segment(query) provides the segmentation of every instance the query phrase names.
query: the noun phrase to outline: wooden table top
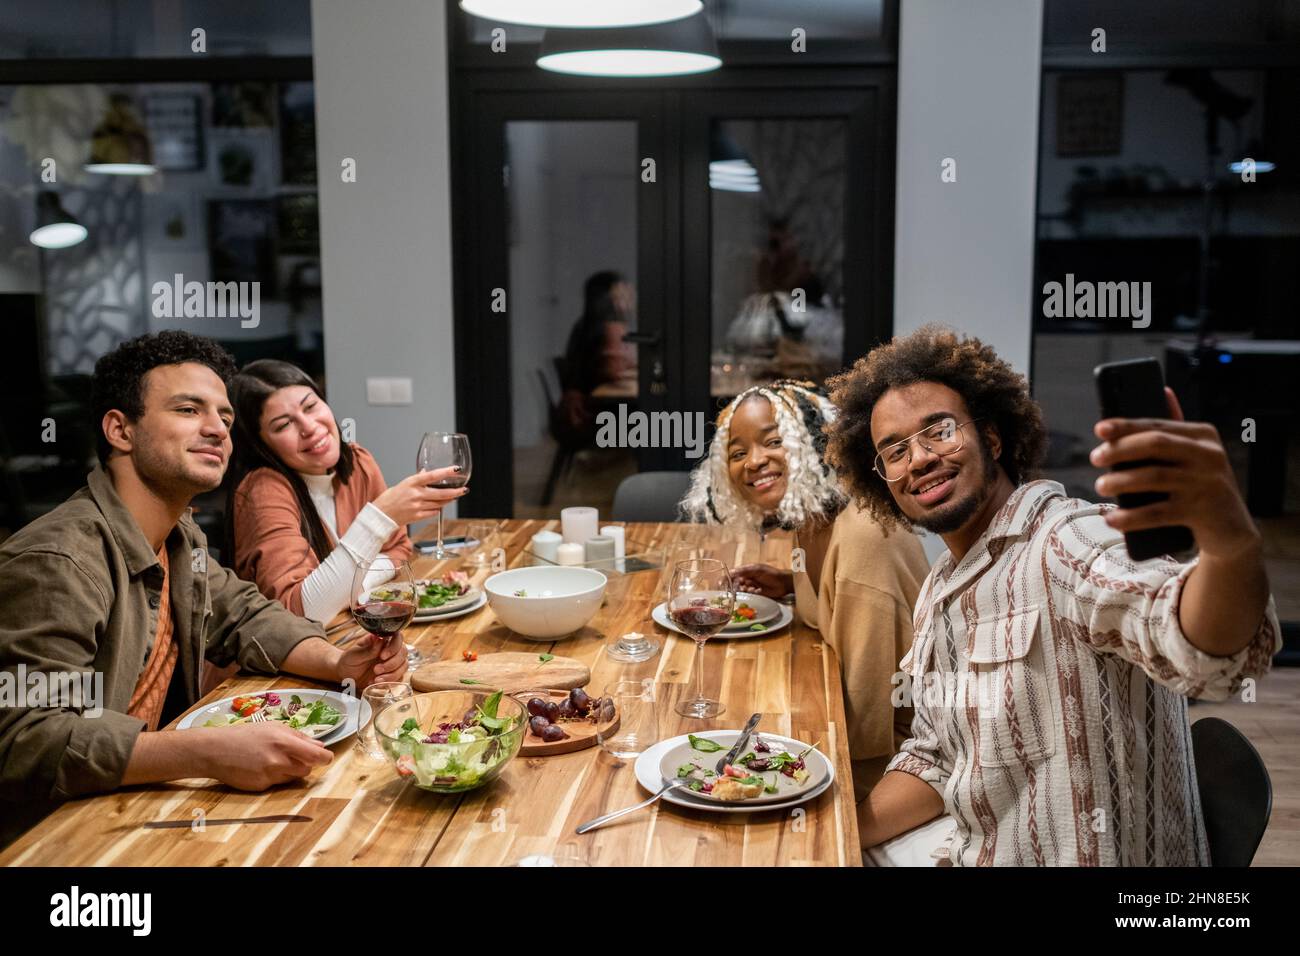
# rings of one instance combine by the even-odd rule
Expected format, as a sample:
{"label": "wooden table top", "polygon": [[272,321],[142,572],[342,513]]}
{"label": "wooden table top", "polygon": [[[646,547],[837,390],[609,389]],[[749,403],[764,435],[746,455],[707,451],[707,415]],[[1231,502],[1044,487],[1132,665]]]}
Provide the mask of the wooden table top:
{"label": "wooden table top", "polygon": [[[691,720],[674,713],[675,702],[689,695],[694,644],[653,624],[649,611],[663,599],[665,574],[658,569],[613,578],[605,606],[584,630],[557,642],[525,640],[498,623],[489,607],[450,622],[407,628],[406,639],[431,657],[459,660],[467,648],[481,656],[500,651],[550,652],[582,660],[591,668],[593,694],[616,680],[654,678],[661,738],[708,729],[736,729],[756,710],[764,713],[761,729],[816,743],[835,762],[836,780],[829,790],[795,810],[729,814],[685,809],[662,801],[580,837],[573,831],[581,822],[645,799],[631,766],[597,747],[565,755],[513,759],[494,783],[459,795],[437,795],[412,787],[385,762],[358,753],[350,739],[333,746],[334,761],[301,781],[258,793],[241,792],[207,779],[127,788],[66,803],[0,855],[0,865],[271,866],[322,865],[511,865],[533,854],[566,857],[593,865],[861,865],[838,662],[816,632],[798,622],[776,636],[712,641],[706,647],[705,678],[709,694],[725,702],[727,713],[713,720]],[[660,551],[668,562],[696,554],[723,557],[732,566],[759,559],[788,565],[788,537],[735,536],[698,525],[628,524],[627,554]],[[639,665],[607,660],[604,645],[632,629],[653,634],[665,643],[659,655]],[[558,529],[558,521],[510,520],[501,523],[498,542],[512,568],[532,561],[524,551],[536,530]],[[223,683],[198,706],[229,695],[296,686],[323,686],[300,678],[237,676]],[[302,813],[311,821],[145,830],[144,822],[246,817]],[[430,576],[461,564],[457,557],[440,564],[426,557],[413,562],[417,575]]]}

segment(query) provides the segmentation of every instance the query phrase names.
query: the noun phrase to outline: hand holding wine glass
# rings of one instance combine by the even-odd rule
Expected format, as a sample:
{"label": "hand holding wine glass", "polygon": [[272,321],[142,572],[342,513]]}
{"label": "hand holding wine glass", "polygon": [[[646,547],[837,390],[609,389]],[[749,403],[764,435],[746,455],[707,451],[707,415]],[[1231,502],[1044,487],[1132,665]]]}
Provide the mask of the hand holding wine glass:
{"label": "hand holding wine glass", "polygon": [[725,712],[725,704],[705,696],[703,672],[704,660],[704,646],[708,639],[722,630],[730,620],[735,606],[735,588],[728,568],[722,561],[714,559],[693,559],[677,563],[670,581],[667,608],[668,614],[673,623],[696,642],[694,696],[679,703],[675,711],[684,716],[702,718],[716,717]]}
{"label": "hand holding wine glass", "polygon": [[[472,461],[468,437],[461,433],[430,432],[424,435],[418,450],[416,466],[419,471],[446,471],[446,475],[433,481],[430,487],[440,489],[459,489],[468,484],[472,468]],[[437,533],[434,557],[440,561],[448,556],[443,543],[443,516],[440,508],[437,513]]]}
{"label": "hand holding wine glass", "polygon": [[448,502],[463,496],[469,489],[464,487],[448,486],[442,483],[459,477],[453,465],[437,471],[419,471],[385,490],[374,501],[375,506],[396,524],[404,526],[420,522],[435,516]]}
{"label": "hand holding wine glass", "polygon": [[[353,575],[351,608],[354,620],[373,636],[369,641],[357,640],[344,654],[340,667],[349,671],[345,676],[356,680],[359,690],[376,679],[400,680],[405,671],[409,650],[396,638],[414,616],[418,603],[415,578],[408,562],[395,565],[387,558],[381,557],[371,562],[359,562]],[[394,674],[400,667],[401,674]]]}

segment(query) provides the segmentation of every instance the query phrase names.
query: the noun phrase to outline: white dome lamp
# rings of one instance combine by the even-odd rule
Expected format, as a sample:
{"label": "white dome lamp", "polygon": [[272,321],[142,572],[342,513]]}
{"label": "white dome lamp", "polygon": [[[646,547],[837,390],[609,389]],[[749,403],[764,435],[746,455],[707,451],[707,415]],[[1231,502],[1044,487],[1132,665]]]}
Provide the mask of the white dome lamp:
{"label": "white dome lamp", "polygon": [[146,128],[136,115],[130,98],[124,94],[113,94],[103,119],[93,132],[90,158],[84,167],[87,172],[106,175],[131,176],[148,176],[158,171],[152,157],[152,145]]}
{"label": "white dome lamp", "polygon": [[37,220],[36,227],[30,234],[29,239],[35,245],[44,249],[61,249],[71,247],[85,240],[88,234],[87,229],[63,208],[56,193],[51,190],[42,190],[37,197]]}
{"label": "white dome lamp", "polygon": [[710,187],[717,190],[754,193],[761,192],[760,178],[748,155],[723,131],[716,124],[711,139],[709,178]]}
{"label": "white dome lamp", "polygon": [[701,0],[460,0],[460,7],[469,14],[493,21],[540,27],[579,28],[606,28],[636,26],[667,22],[687,17],[699,12],[703,6]]}
{"label": "white dome lamp", "polygon": [[584,76],[617,77],[654,77],[696,74],[718,69],[722,64],[712,30],[703,12],[690,17],[656,25],[633,28],[566,30],[548,29],[544,34],[537,66],[552,72]]}

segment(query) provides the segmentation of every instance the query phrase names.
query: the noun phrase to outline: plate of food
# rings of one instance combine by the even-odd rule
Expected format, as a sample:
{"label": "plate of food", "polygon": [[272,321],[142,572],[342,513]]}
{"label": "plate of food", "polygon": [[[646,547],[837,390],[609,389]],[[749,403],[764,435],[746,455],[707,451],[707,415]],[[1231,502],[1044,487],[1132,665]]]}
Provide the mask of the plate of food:
{"label": "plate of food", "polygon": [[731,620],[722,630],[729,632],[750,630],[754,625],[763,624],[777,620],[781,615],[782,605],[775,601],[762,595],[737,593]]}
{"label": "plate of food", "polygon": [[459,611],[466,611],[476,606],[481,606],[485,597],[484,593],[470,583],[468,575],[460,571],[451,571],[435,579],[417,579],[416,584],[418,606],[413,621],[417,623],[429,622]]}
{"label": "plate of food", "polygon": [[740,737],[740,730],[681,735],[654,745],[639,756],[634,767],[638,782],[650,792],[658,792],[666,779],[689,778],[688,788],[669,790],[662,799],[685,807],[730,813],[774,810],[792,807],[816,797],[827,790],[835,778],[833,764],[812,744],[774,734],[756,733],[729,772],[718,775],[715,764]]}
{"label": "plate of food", "polygon": [[[794,620],[792,607],[774,602],[777,610],[777,617],[764,621],[755,621],[737,624],[734,611],[732,622],[721,631],[713,636],[710,640],[733,639],[767,635],[776,632],[789,625]],[[652,610],[652,619],[662,627],[680,634],[686,634],[668,618],[666,603],[661,603]],[[749,601],[755,596],[746,594],[745,601]],[[761,598],[766,601],[771,599]]]}
{"label": "plate of food", "polygon": [[290,688],[228,697],[192,712],[181,719],[177,725],[178,730],[200,727],[225,727],[252,723],[254,714],[263,713],[266,720],[280,722],[330,746],[344,740],[356,733],[359,715],[368,720],[370,708],[369,702],[339,692],[305,688]]}

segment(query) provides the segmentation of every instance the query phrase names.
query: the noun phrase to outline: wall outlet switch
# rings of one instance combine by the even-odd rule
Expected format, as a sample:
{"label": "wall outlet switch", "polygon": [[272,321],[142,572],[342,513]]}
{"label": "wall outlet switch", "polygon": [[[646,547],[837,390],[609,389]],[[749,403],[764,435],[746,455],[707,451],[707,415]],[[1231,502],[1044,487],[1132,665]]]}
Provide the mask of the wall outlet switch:
{"label": "wall outlet switch", "polygon": [[401,405],[411,405],[413,401],[413,384],[411,378],[366,378],[367,400],[370,405],[382,405],[386,406]]}

